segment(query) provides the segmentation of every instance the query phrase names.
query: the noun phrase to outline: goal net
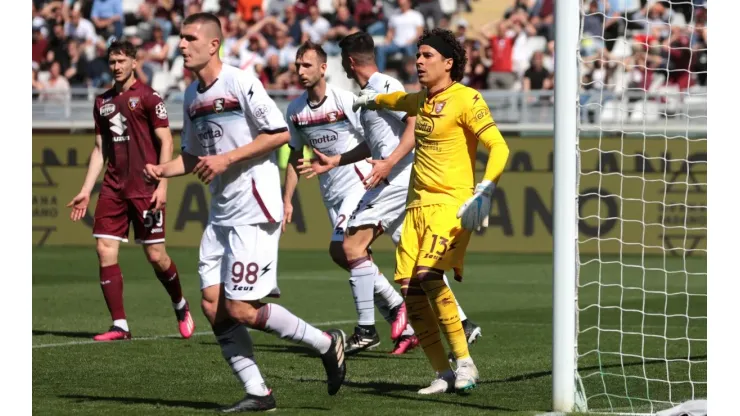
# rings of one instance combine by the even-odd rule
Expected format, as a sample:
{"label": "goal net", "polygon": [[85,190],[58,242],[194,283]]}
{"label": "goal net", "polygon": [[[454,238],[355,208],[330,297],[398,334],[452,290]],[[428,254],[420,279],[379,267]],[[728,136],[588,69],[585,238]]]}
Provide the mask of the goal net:
{"label": "goal net", "polygon": [[581,1],[578,126],[578,207],[576,361],[578,402],[584,403],[589,410],[626,413],[653,413],[693,399],[707,398],[707,365],[706,160],[707,95],[706,90],[706,9],[699,0],[654,1],[622,0],[623,11],[603,7],[619,1]]}

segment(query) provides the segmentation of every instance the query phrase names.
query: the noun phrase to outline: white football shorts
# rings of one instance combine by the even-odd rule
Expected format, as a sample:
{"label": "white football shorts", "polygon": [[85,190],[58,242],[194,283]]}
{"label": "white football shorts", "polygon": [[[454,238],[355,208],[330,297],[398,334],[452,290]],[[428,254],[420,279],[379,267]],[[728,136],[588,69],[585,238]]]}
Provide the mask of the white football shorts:
{"label": "white football shorts", "polygon": [[348,221],[353,212],[357,209],[362,198],[365,193],[364,187],[350,193],[339,203],[331,207],[327,207],[328,214],[333,228],[331,240],[333,242],[341,242],[344,240],[344,236]]}
{"label": "white football shorts", "polygon": [[349,228],[367,225],[373,225],[381,227],[384,233],[390,235],[395,245],[400,241],[401,226],[405,217],[406,207],[408,192],[408,187],[383,184],[367,191],[363,196],[357,208],[350,216],[348,223]]}
{"label": "white football shorts", "polygon": [[221,226],[208,224],[203,234],[200,247],[198,271],[201,279],[201,289],[223,283],[226,298],[234,300],[255,301],[269,296],[278,297],[280,293],[277,283],[277,270],[278,250],[281,227],[281,223],[264,223],[260,224],[235,226]]}

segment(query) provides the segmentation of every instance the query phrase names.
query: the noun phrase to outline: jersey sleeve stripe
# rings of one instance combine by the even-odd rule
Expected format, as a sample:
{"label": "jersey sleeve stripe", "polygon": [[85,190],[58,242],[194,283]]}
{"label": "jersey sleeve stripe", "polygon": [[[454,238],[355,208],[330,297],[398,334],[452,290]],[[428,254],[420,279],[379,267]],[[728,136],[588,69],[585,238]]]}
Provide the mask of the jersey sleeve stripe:
{"label": "jersey sleeve stripe", "polygon": [[481,134],[488,129],[496,125],[495,122],[491,122],[482,128],[476,133],[476,137],[480,137]]}
{"label": "jersey sleeve stripe", "polygon": [[275,134],[289,131],[287,127],[280,127],[282,128],[272,129],[264,129],[260,130],[260,133],[269,134]]}

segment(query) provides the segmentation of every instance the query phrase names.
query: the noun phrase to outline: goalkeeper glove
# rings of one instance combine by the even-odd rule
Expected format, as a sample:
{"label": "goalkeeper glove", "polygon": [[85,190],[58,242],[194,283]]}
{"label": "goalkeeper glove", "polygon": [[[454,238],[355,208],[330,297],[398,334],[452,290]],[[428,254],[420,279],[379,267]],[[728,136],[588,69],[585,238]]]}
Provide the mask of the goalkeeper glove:
{"label": "goalkeeper glove", "polygon": [[495,189],[495,184],[489,180],[484,180],[476,186],[474,195],[467,200],[460,208],[457,214],[457,218],[461,218],[461,223],[464,229],[473,230],[479,231],[481,227],[486,228],[488,225],[488,219],[490,211],[492,195]]}
{"label": "goalkeeper glove", "polygon": [[380,109],[375,100],[378,94],[376,92],[369,89],[363,89],[360,93],[359,97],[355,100],[352,107],[353,111],[357,111],[361,108],[366,108],[371,110],[375,110]]}

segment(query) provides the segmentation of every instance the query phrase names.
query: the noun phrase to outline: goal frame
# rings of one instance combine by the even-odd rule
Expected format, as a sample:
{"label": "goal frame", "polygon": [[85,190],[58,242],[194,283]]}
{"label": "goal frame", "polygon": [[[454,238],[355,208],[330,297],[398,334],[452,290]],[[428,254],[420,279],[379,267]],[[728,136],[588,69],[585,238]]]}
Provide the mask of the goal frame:
{"label": "goal frame", "polygon": [[577,280],[578,244],[578,111],[579,70],[578,61],[581,5],[578,0],[558,0],[555,4],[555,86],[553,206],[553,297],[552,406],[554,411],[571,412],[576,406],[577,368]]}

